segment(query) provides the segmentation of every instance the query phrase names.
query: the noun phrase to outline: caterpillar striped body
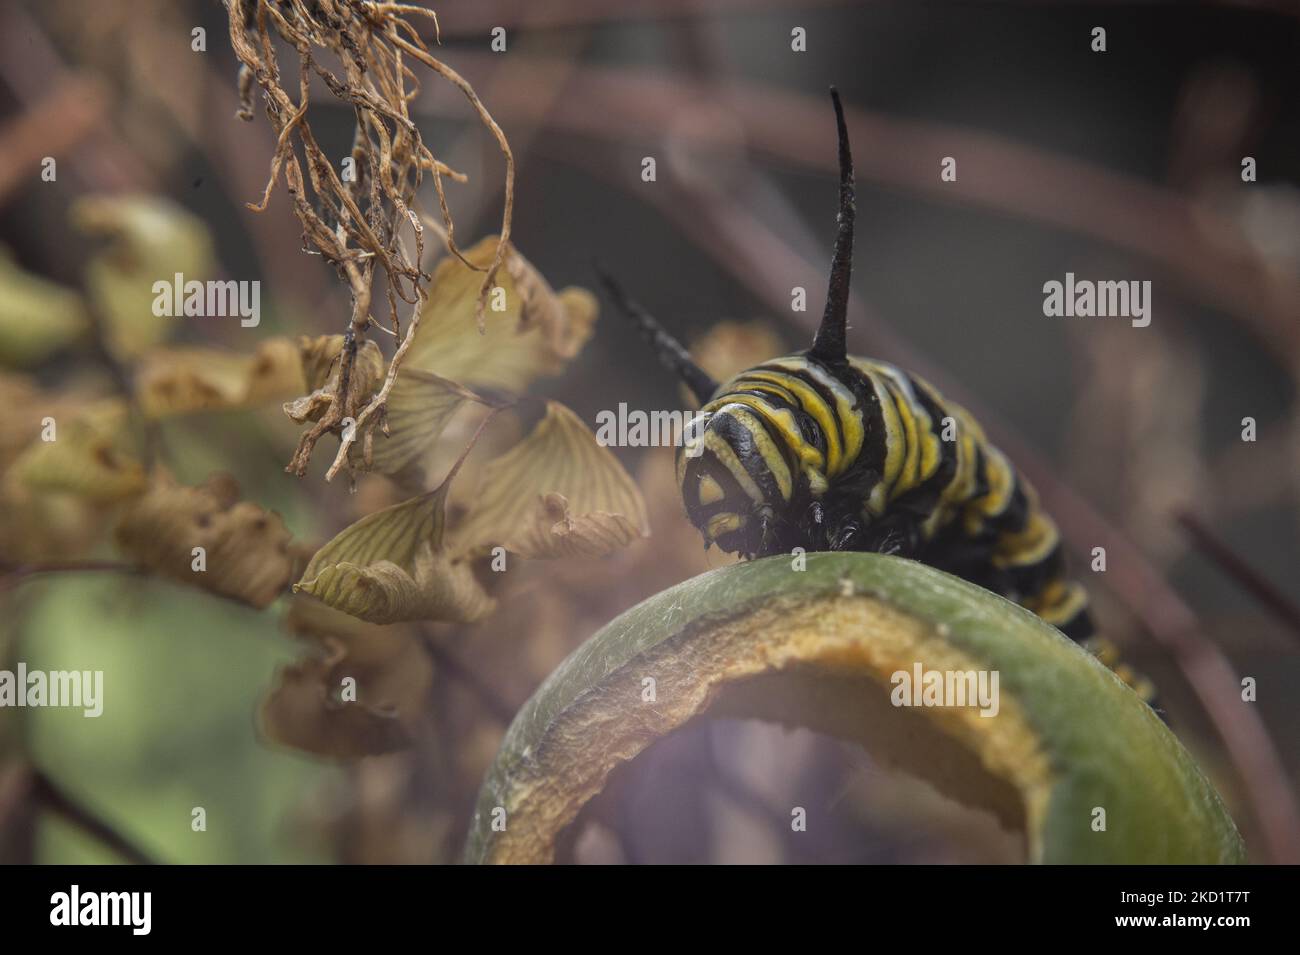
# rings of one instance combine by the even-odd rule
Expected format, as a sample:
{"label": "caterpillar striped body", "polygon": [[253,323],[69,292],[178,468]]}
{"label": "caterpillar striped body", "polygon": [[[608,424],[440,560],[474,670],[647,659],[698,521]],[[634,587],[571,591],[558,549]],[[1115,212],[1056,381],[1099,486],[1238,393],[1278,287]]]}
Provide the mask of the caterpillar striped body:
{"label": "caterpillar striped body", "polygon": [[688,516],[710,544],[752,558],[794,550],[866,550],[914,557],[1017,600],[1078,640],[1091,634],[1083,587],[1067,580],[1057,527],[1039,506],[1035,492],[985,436],[975,418],[921,379],[884,362],[854,357],[838,368],[802,355],[794,355],[758,365],[724,384],[702,408],[706,422],[693,447],[678,454],[678,478]]}
{"label": "caterpillar striped body", "polygon": [[688,518],[710,544],[748,559],[795,551],[873,551],[921,560],[1012,599],[1095,652],[1149,702],[1154,695],[1149,683],[1118,663],[1111,645],[1094,641],[1086,590],[1068,577],[1060,534],[1032,488],[967,411],[922,379],[886,362],[849,356],[845,341],[855,213],[853,165],[839,94],[832,90],[839,141],[840,189],[838,225],[825,310],[811,349],[758,365],[721,384],[713,381],[672,337],[608,275],[600,276],[619,308],[638,324],[660,357],[702,404],[697,426],[677,453],[677,477]]}

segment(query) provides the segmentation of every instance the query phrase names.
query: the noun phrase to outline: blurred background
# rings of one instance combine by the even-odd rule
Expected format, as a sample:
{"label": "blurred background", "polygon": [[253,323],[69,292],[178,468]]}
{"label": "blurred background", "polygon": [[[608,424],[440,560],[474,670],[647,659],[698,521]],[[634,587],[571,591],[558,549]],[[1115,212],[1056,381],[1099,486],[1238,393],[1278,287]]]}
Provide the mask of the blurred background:
{"label": "blurred background", "polygon": [[[836,83],[846,102],[857,167],[858,223],[850,348],[920,372],[971,410],[1034,483],[1068,539],[1077,569],[1104,545],[1106,573],[1084,573],[1101,627],[1158,686],[1173,727],[1222,791],[1256,862],[1300,861],[1295,779],[1300,766],[1300,408],[1300,11],[1292,4],[1131,5],[701,0],[644,2],[452,0],[438,4],[442,59],[470,81],[509,139],[518,165],[512,241],[554,285],[594,285],[594,256],[719,375],[808,345],[823,299],[836,201],[834,129],[826,88]],[[404,718],[416,743],[406,752],[341,761],[261,738],[254,717],[277,669],[303,652],[285,625],[288,597],[261,612],[143,575],[85,571],[10,574],[1,584],[0,656],[36,668],[103,669],[107,706],[98,720],[60,709],[0,711],[0,861],[72,862],[143,858],[172,862],[421,862],[457,860],[478,783],[513,712],[569,650],[634,602],[725,560],[702,551],[677,502],[670,448],[619,450],[649,502],[653,536],[601,565],[529,565],[496,615],[471,628],[410,628],[432,671]],[[261,198],[276,142],[264,115],[243,124],[224,8],[212,0],[0,0],[0,242],[15,269],[77,292],[102,240],[73,225],[80,199],[142,194],[170,201],[204,227],[221,277],[263,281],[262,324],[184,322],[175,341],[250,352],[262,336],[339,333],[348,319],[344,287],[302,244],[282,188],[261,215],[243,205]],[[585,815],[568,856],[579,861],[1015,862],[1021,839],[829,738],[738,721],[697,725],[654,745]],[[274,407],[168,418],[159,435],[177,479],[192,484],[222,470],[311,547],[397,495],[382,477],[324,483],[320,460],[303,480],[283,473],[299,430]],[[635,334],[605,307],[592,339],[562,377],[537,386],[591,423],[603,408],[682,408],[682,399]],[[500,227],[502,155],[454,87],[429,81],[410,107],[435,155],[470,176],[447,193],[464,244]],[[10,348],[3,372],[18,400],[113,387],[114,362],[78,342],[61,349]],[[1153,322],[1044,317],[1043,283],[1077,277],[1152,282]],[[354,116],[319,96],[310,122],[330,155],[347,152]],[[101,559],[112,548],[92,533],[60,540],[59,559]],[[793,841],[786,809],[796,798],[826,822]],[[35,559],[4,537],[6,567]],[[1258,702],[1241,703],[1241,678],[1258,680]],[[791,311],[791,287],[808,289],[808,311]],[[57,182],[39,178],[46,156],[57,158]],[[207,832],[191,831],[193,807],[206,809]],[[940,179],[943,157],[956,158],[957,181]],[[492,28],[506,28],[506,52],[492,52]],[[806,30],[806,53],[791,50],[794,28]],[[656,158],[656,181],[642,181],[645,156]],[[1091,50],[1096,26],[1106,29],[1106,52]],[[1256,441],[1242,441],[1244,417],[1256,419]],[[192,50],[194,28],[206,30],[206,50]]]}

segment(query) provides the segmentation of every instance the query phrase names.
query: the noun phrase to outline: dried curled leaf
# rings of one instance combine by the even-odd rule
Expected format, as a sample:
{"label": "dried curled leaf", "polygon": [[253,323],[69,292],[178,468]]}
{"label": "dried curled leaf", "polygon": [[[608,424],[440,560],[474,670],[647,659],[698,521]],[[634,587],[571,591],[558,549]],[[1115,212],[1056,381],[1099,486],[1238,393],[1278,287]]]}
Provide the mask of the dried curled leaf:
{"label": "dried curled leaf", "polygon": [[[284,627],[311,645],[312,655],[280,671],[274,688],[263,699],[259,721],[264,738],[329,758],[345,759],[390,752],[410,745],[412,726],[423,713],[433,677],[433,662],[407,627],[370,625],[313,599],[299,596],[291,600]],[[351,680],[347,697],[343,692],[347,678]]]}
{"label": "dried curled leaf", "polygon": [[717,381],[726,381],[743,371],[789,351],[782,340],[768,324],[761,322],[741,322],[723,321],[712,326],[704,336],[691,344],[690,352],[696,363]]}
{"label": "dried curled leaf", "polygon": [[44,392],[33,378],[20,374],[0,374],[0,407],[11,409],[9,413],[0,417],[0,470],[7,469],[26,447],[39,436],[42,426],[42,418],[55,414],[55,405],[64,403],[51,394]]}
{"label": "dried curled leaf", "polygon": [[342,531],[315,554],[294,591],[310,594],[336,609],[366,621],[384,623],[424,619],[463,622],[476,621],[491,611],[494,603],[475,578],[467,562],[454,559],[443,550],[446,496],[450,479],[435,490],[369,515]]}
{"label": "dried curled leaf", "polygon": [[[421,369],[474,388],[522,392],[537,378],[558,375],[591,336],[598,308],[593,294],[576,286],[555,293],[531,264],[510,247],[497,288],[488,297],[490,307],[504,302],[504,310],[489,307],[485,329],[481,333],[474,317],[482,275],[452,256],[442,261],[435,269],[430,297],[425,306],[421,323],[402,366]],[[468,261],[485,268],[491,261],[497,246],[496,236],[488,236],[464,253]]]}
{"label": "dried curled leaf", "polygon": [[526,558],[593,557],[606,555],[649,533],[645,503],[637,486],[611,452],[598,444],[593,434],[571,410],[556,402],[548,402],[546,415],[523,442],[485,467],[481,490],[475,505],[455,533],[456,551],[479,552],[499,546]]}
{"label": "dried curled leaf", "polygon": [[[182,486],[161,475],[150,490],[126,509],[116,529],[118,548],[158,574],[247,603],[260,609],[270,604],[284,589],[292,575],[293,561],[289,548],[290,535],[279,515],[240,499],[238,484],[229,475],[215,474],[199,487]],[[202,547],[201,559],[194,549]]]}
{"label": "dried curled leaf", "polygon": [[473,392],[450,380],[412,368],[404,368],[389,393],[386,405],[387,436],[380,432],[374,434],[370,464],[372,470],[389,475],[395,475],[411,466],[433,446],[458,410],[468,401],[482,401]]}
{"label": "dried curled leaf", "polygon": [[266,740],[326,757],[349,759],[398,751],[411,745],[410,735],[392,709],[342,698],[341,690],[347,658],[345,649],[333,639],[325,638],[325,654],[306,658],[279,669],[275,685],[263,701],[259,715],[259,732]]}
{"label": "dried curled leaf", "polygon": [[311,645],[332,639],[344,648],[349,662],[349,674],[358,677],[361,698],[370,703],[396,709],[404,719],[412,720],[421,713],[433,676],[433,664],[430,656],[419,643],[415,628],[403,625],[378,625],[362,621],[308,596],[296,595],[290,598],[283,628]]}
{"label": "dried curled leaf", "polygon": [[77,293],[21,269],[6,248],[0,248],[0,364],[12,367],[24,367],[38,363],[53,353],[83,337],[88,329],[88,318],[81,298]]}
{"label": "dried curled leaf", "polygon": [[94,306],[103,317],[106,346],[119,358],[130,359],[167,337],[175,319],[166,313],[156,314],[154,282],[172,283],[177,274],[186,282],[209,280],[216,267],[210,236],[203,222],[173,202],[149,196],[88,196],[77,201],[72,208],[72,223],[85,233],[110,238],[109,244],[91,257],[86,270],[87,289]]}
{"label": "dried curled leaf", "polygon": [[209,348],[157,348],[146,353],[136,377],[137,401],[144,415],[155,418],[204,411],[248,408],[300,394],[306,389],[298,347],[285,337],[263,341],[252,356]]}
{"label": "dried curled leaf", "polygon": [[[299,338],[298,347],[305,387],[310,393],[284,405],[284,411],[294,422],[318,421],[330,406],[331,399],[339,394],[341,366],[339,359],[345,342],[343,334]],[[385,364],[382,352],[374,341],[366,341],[358,349],[350,374],[349,393],[362,405],[381,386],[385,373]]]}
{"label": "dried curled leaf", "polygon": [[573,557],[582,558],[597,558],[609,555],[645,534],[640,526],[623,514],[600,511],[574,514],[568,501],[562,494],[553,492],[543,495],[531,525],[521,529],[521,533],[510,539],[505,548],[527,558]]}
{"label": "dried curled leaf", "polygon": [[104,400],[87,407],[70,420],[54,419],[54,441],[36,440],[13,463],[12,476],[28,490],[44,492],[54,491],[70,493],[90,501],[105,503],[121,500],[142,492],[148,483],[143,466],[123,449],[128,409],[121,401]]}
{"label": "dried curled leaf", "polygon": [[570,287],[557,294],[538,269],[511,245],[503,265],[520,300],[518,329],[521,333],[538,327],[554,354],[566,358],[573,357],[589,337],[597,309],[595,297],[584,288]]}
{"label": "dried curled leaf", "polygon": [[105,515],[103,508],[94,501],[62,494],[46,494],[33,492],[12,480],[2,480],[0,484],[0,553],[5,561],[19,564],[27,562],[38,563],[83,557],[96,543],[102,534]]}
{"label": "dried curled leaf", "polygon": [[[36,562],[83,557],[101,535],[110,504],[143,488],[143,475],[128,455],[118,450],[127,413],[121,402],[99,400],[75,394],[44,392],[33,380],[21,375],[0,374],[0,406],[12,409],[0,419],[0,537],[0,555],[11,562]],[[40,437],[52,434],[65,440],[56,453]],[[94,450],[102,444],[106,451]]]}
{"label": "dried curled leaf", "polygon": [[[336,378],[339,368],[339,358],[346,340],[344,335],[337,334],[312,337],[301,336],[297,343],[307,390],[314,390],[325,386]],[[382,354],[374,342],[367,342],[368,347],[359,349],[354,371],[356,384],[367,394],[372,393],[383,378],[384,364]]]}

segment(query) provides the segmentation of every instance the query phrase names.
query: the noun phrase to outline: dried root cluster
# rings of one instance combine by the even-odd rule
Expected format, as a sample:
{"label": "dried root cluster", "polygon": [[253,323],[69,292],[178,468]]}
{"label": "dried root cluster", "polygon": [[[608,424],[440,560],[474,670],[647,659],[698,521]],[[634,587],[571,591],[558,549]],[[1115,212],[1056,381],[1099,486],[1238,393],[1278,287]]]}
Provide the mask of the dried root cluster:
{"label": "dried root cluster", "polygon": [[[438,198],[448,251],[482,273],[476,315],[481,327],[485,300],[507,255],[513,200],[513,158],[504,134],[464,77],[430,54],[411,18],[426,17],[438,26],[434,11],[410,4],[349,0],[226,0],[232,45],[240,61],[241,118],[253,120],[255,89],[260,89],[277,142],[263,199],[249,208],[263,212],[281,176],[303,230],[304,247],[335,265],[351,291],[351,308],[332,388],[320,393],[319,405],[286,470],[302,476],[318,440],[328,432],[340,435],[340,447],[327,478],[348,464],[350,444],[385,426],[385,404],[420,320],[432,276],[421,269],[425,232],[416,204],[425,175],[431,177]],[[488,266],[471,265],[459,251],[444,188],[445,179],[466,180],[431,154],[407,108],[421,88],[415,67],[423,66],[461,90],[506,157],[505,204],[500,239]],[[335,99],[352,107],[357,121],[349,163],[332,161],[321,148],[308,120],[314,77]],[[389,329],[399,342],[378,390],[357,388],[358,356],[370,327]],[[286,45],[297,60],[296,83],[281,70]],[[375,319],[371,310],[376,298],[388,302],[387,328]],[[404,330],[399,312],[410,307]],[[377,289],[378,269],[387,280]]]}

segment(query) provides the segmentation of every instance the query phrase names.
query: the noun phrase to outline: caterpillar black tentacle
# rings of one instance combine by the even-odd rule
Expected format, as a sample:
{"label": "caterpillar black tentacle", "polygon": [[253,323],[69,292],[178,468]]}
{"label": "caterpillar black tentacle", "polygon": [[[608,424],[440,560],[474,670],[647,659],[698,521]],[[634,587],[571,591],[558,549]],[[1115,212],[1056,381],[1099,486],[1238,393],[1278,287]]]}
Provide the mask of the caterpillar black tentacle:
{"label": "caterpillar black tentacle", "polygon": [[822,320],[809,353],[811,357],[837,367],[847,360],[847,307],[851,278],[856,210],[854,173],[848,132],[838,91],[832,86],[830,92],[836,116],[840,180],[836,238],[834,244],[827,298]]}
{"label": "caterpillar black tentacle", "polygon": [[658,322],[637,303],[630,298],[620,284],[598,264],[592,263],[598,276],[619,309],[628,317],[635,322],[656,352],[661,362],[683,382],[699,402],[703,403],[716,391],[718,384],[692,361],[688,351],[674,338],[660,326]]}
{"label": "caterpillar black tentacle", "polygon": [[923,379],[885,362],[847,355],[846,322],[855,210],[852,158],[840,100],[832,89],[839,138],[840,192],[838,224],[825,312],[810,350],[765,362],[718,385],[691,361],[687,352],[607,276],[601,276],[619,306],[639,324],[666,365],[700,398],[702,426],[678,450],[677,476],[688,517],[709,543],[748,559],[803,550],[875,551],[921,560],[1012,599],[1088,648],[1150,703],[1154,695],[1149,683],[1118,662],[1112,646],[1095,641],[1085,588],[1067,575],[1060,534],[1030,485],[988,440],[974,417]]}

